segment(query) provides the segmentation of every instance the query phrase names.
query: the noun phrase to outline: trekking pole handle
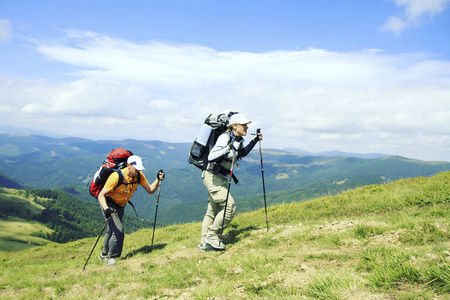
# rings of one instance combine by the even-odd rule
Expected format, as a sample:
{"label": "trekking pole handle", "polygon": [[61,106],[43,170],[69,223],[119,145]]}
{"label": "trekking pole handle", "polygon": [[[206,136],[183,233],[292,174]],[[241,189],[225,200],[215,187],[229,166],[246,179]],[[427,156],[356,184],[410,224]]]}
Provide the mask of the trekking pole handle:
{"label": "trekking pole handle", "polygon": [[253,134],[251,135],[255,135],[257,139],[256,141],[259,142],[257,141],[261,141],[261,140],[259,136],[261,133],[261,129],[259,128],[257,128],[256,133],[257,134]]}
{"label": "trekking pole handle", "polygon": [[[163,181],[165,178],[165,174],[163,170],[164,169],[160,169],[157,174],[156,177],[158,180],[159,181]],[[162,179],[160,179],[160,177],[158,176],[163,175]]]}

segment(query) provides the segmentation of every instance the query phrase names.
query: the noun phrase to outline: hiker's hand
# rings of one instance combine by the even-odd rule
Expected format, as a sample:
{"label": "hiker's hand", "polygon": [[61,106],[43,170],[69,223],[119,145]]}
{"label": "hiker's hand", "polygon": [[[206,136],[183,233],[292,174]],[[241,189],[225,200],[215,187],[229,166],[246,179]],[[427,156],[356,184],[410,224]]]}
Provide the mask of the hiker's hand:
{"label": "hiker's hand", "polygon": [[261,133],[260,129],[257,129],[255,138],[253,139],[256,143],[257,142],[263,139],[262,133]]}
{"label": "hiker's hand", "polygon": [[257,133],[254,139],[252,139],[256,142],[257,142],[263,139],[262,133]]}
{"label": "hiker's hand", "polygon": [[165,174],[162,169],[160,170],[159,170],[156,176],[156,177],[159,181],[163,181],[165,177]]}
{"label": "hiker's hand", "polygon": [[105,216],[108,220],[114,212],[111,208],[108,207],[105,211]]}

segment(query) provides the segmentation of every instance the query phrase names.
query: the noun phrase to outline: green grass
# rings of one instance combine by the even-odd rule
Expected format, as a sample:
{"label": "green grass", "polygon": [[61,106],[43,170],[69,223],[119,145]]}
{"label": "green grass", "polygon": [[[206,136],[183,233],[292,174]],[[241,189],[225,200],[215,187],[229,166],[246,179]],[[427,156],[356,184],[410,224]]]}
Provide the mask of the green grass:
{"label": "green grass", "polygon": [[30,248],[32,247],[44,245],[49,243],[49,241],[39,237],[33,236],[30,234],[37,232],[51,232],[51,230],[38,222],[32,221],[27,221],[23,219],[15,217],[5,217],[0,219],[0,251],[18,251]]}
{"label": "green grass", "polygon": [[356,287],[355,280],[350,274],[340,274],[333,272],[318,275],[311,279],[311,283],[307,286],[307,295],[314,299],[333,300],[338,300],[344,298],[344,291],[351,290]]}
{"label": "green grass", "polygon": [[[106,267],[96,257],[100,251],[100,241],[85,270],[81,270],[95,242],[96,238],[88,238],[65,244],[49,244],[17,252],[2,252],[0,259],[0,299],[103,299],[107,298],[150,299],[441,299],[450,299],[450,172],[445,172],[435,176],[403,180],[383,185],[371,185],[330,197],[322,197],[307,202],[274,206],[268,209],[270,231],[266,230],[264,210],[239,214],[225,232],[226,251],[199,253],[197,248],[201,227],[201,223],[192,223],[156,229],[155,244],[151,247],[152,229],[144,229],[126,236],[123,256],[115,267]],[[239,199],[236,195],[237,206],[239,211]]]}
{"label": "green grass", "polygon": [[[28,196],[24,190],[18,190],[5,188],[1,188],[0,193],[0,251],[18,251],[37,246],[48,244],[49,241],[33,235],[37,233],[51,233],[52,230],[38,222],[31,220],[34,215],[38,214],[43,210],[42,206],[38,205]],[[17,215],[14,217],[10,215]]]}

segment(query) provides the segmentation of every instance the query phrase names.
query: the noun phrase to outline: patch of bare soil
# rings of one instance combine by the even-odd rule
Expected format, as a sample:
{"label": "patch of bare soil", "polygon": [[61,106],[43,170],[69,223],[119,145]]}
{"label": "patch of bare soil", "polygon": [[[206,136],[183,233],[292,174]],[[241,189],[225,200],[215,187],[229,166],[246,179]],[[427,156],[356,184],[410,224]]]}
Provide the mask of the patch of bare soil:
{"label": "patch of bare soil", "polygon": [[349,220],[351,221],[336,221],[329,223],[327,222],[321,225],[316,225],[316,230],[338,232],[344,231],[353,228],[356,224],[357,226],[358,221],[353,221]]}
{"label": "patch of bare soil", "polygon": [[371,238],[373,243],[375,244],[384,245],[399,245],[401,244],[400,239],[401,233],[405,231],[406,230],[401,229],[399,230],[392,230],[388,232],[386,232],[380,235],[375,236]]}

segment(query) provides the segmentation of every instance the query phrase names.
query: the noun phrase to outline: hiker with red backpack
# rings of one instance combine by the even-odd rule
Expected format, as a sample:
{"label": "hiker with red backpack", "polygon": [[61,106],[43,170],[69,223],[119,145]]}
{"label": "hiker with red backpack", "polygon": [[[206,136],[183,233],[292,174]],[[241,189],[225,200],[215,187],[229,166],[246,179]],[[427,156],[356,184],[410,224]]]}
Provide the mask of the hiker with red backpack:
{"label": "hiker with red backpack", "polygon": [[207,157],[202,175],[203,184],[207,189],[209,194],[207,210],[203,220],[202,226],[201,243],[198,245],[201,252],[211,249],[218,250],[225,250],[225,245],[219,236],[232,220],[235,214],[236,208],[234,200],[230,193],[230,186],[232,177],[236,184],[238,180],[234,177],[233,170],[234,164],[241,158],[249,154],[259,140],[262,140],[262,135],[259,131],[254,138],[244,147],[243,142],[243,136],[247,135],[248,124],[252,123],[244,115],[237,113],[229,114],[226,131],[219,136]]}
{"label": "hiker with red backpack", "polygon": [[[151,185],[141,171],[145,169],[139,156],[134,155],[129,151],[120,148],[113,150],[110,154],[111,157],[114,151],[126,152],[125,154],[117,155],[126,160],[119,164],[117,169],[113,169],[106,164],[98,172],[99,174],[103,170],[109,174],[104,184],[98,193],[97,198],[102,209],[108,224],[107,231],[105,235],[102,252],[99,256],[100,260],[111,266],[116,264],[115,258],[121,257],[124,239],[124,232],[122,224],[125,206],[129,201],[133,194],[137,189],[139,184],[150,194],[154,193],[165,176],[163,170],[159,170],[154,181]],[[97,177],[97,173],[91,185],[91,194],[95,187],[95,181]],[[96,196],[94,192],[92,196]]]}

